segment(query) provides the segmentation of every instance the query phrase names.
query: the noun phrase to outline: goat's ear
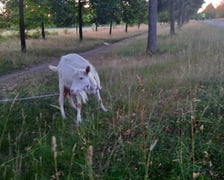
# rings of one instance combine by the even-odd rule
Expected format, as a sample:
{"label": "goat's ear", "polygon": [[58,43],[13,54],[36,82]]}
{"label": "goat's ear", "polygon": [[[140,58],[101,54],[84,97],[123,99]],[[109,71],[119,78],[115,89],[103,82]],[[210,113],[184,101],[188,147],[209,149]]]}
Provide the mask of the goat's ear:
{"label": "goat's ear", "polygon": [[90,71],[90,66],[87,66],[85,70],[85,71],[87,75]]}

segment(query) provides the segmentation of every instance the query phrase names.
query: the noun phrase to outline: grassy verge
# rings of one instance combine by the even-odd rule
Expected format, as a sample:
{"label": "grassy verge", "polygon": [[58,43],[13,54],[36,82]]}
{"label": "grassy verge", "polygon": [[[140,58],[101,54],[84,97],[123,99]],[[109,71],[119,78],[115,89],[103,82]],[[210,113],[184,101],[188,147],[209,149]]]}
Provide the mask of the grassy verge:
{"label": "grassy verge", "polygon": [[[223,87],[223,55],[222,51],[224,47],[222,34],[224,30],[193,22],[184,27],[179,33],[172,37],[163,35],[158,38],[158,53],[151,58],[144,55],[146,41],[139,41],[122,48],[114,49],[112,53],[106,53],[101,57],[103,62],[98,62],[97,67],[100,73],[103,88],[102,96],[110,112],[106,113],[100,111],[94,99],[90,98],[88,105],[83,105],[83,117],[84,121],[80,126],[76,125],[76,114],[66,103],[66,112],[69,119],[61,121],[60,112],[55,107],[58,103],[56,98],[41,100],[10,103],[0,105],[1,116],[0,129],[0,170],[3,179],[85,179],[220,179],[224,176],[223,133],[224,94]],[[56,75],[51,78],[38,80],[29,86],[25,86],[20,92],[20,96],[27,96],[38,93],[46,93],[57,90]]]}
{"label": "grassy verge", "polygon": [[29,38],[26,40],[27,48],[27,53],[20,53],[20,42],[19,38],[15,35],[7,36],[0,39],[0,55],[1,53],[0,62],[0,75],[6,74],[15,70],[21,69],[31,65],[39,64],[51,61],[53,59],[58,59],[61,55],[73,52],[80,53],[101,45],[105,42],[112,43],[130,37],[142,34],[142,33],[146,32],[146,26],[144,26],[138,30],[137,27],[131,27],[129,33],[125,33],[122,27],[118,27],[114,29],[111,37],[108,33],[106,29],[99,30],[98,32],[92,31],[93,30],[84,31],[84,40],[80,43],[78,36],[75,32],[69,31],[65,29],[64,31],[60,30],[57,31],[48,35],[46,40],[39,38]]}

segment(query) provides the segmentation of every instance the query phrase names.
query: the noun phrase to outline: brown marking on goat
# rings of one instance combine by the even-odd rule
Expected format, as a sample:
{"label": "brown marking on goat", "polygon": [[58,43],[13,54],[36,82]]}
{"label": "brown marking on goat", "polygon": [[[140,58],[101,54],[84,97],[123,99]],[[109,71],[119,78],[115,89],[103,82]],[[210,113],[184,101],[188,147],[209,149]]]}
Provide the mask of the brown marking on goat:
{"label": "brown marking on goat", "polygon": [[69,88],[64,87],[64,97],[69,96],[71,96],[71,93]]}
{"label": "brown marking on goat", "polygon": [[77,103],[77,105],[76,105],[78,109],[81,109],[81,103]]}

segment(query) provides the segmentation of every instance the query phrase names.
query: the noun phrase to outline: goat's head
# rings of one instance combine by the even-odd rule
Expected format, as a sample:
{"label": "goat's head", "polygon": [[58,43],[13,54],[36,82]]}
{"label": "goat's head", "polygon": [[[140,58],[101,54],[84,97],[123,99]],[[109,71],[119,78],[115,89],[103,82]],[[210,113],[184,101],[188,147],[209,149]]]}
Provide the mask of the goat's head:
{"label": "goat's head", "polygon": [[72,85],[70,89],[71,93],[73,94],[77,94],[79,92],[84,90],[85,91],[89,89],[91,85],[91,79],[89,75],[91,68],[90,70],[90,66],[88,66],[84,69],[79,69],[73,68],[74,72],[72,79]]}

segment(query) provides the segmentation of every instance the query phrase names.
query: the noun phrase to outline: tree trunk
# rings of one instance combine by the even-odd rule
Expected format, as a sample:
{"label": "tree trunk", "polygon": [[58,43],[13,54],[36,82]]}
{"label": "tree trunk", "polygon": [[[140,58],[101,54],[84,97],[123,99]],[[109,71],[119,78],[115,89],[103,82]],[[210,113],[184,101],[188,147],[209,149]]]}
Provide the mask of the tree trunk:
{"label": "tree trunk", "polygon": [[25,31],[24,16],[24,4],[23,0],[19,0],[19,20],[20,34],[21,46],[21,50],[22,52],[26,52],[26,44],[25,35]]}
{"label": "tree trunk", "polygon": [[178,29],[180,29],[182,25],[183,13],[183,4],[181,0],[178,0],[178,16],[177,17]]}
{"label": "tree trunk", "polygon": [[140,23],[138,23],[138,31],[140,28]]}
{"label": "tree trunk", "polygon": [[79,27],[79,38],[81,42],[83,39],[83,35],[82,28],[83,24],[82,17],[82,8],[83,4],[82,4],[81,0],[79,0],[78,3],[78,13]]}
{"label": "tree trunk", "polygon": [[41,26],[41,30],[42,38],[45,39],[45,31],[44,22],[42,20]]}
{"label": "tree trunk", "polygon": [[98,29],[98,24],[99,23],[95,22],[95,30],[97,33]]}
{"label": "tree trunk", "polygon": [[125,28],[125,32],[128,32],[128,23],[126,23]]}
{"label": "tree trunk", "polygon": [[170,34],[173,35],[175,34],[175,2],[174,1],[176,0],[170,0]]}
{"label": "tree trunk", "polygon": [[111,19],[110,24],[109,36],[110,35],[112,34],[112,24],[113,24]]}
{"label": "tree trunk", "polygon": [[156,52],[157,46],[157,12],[158,4],[157,0],[149,0],[148,3],[148,34],[148,39],[146,53],[150,54],[151,55]]}

